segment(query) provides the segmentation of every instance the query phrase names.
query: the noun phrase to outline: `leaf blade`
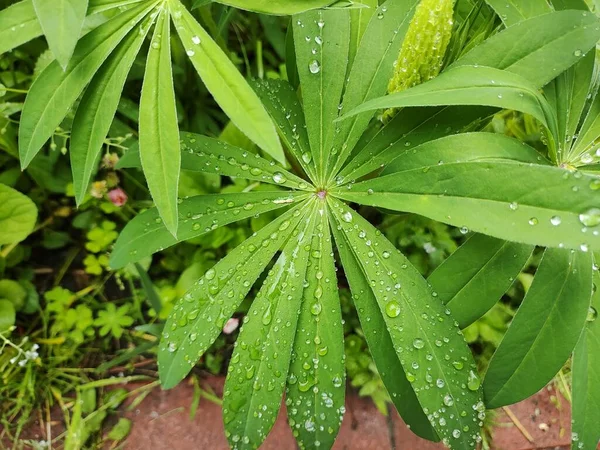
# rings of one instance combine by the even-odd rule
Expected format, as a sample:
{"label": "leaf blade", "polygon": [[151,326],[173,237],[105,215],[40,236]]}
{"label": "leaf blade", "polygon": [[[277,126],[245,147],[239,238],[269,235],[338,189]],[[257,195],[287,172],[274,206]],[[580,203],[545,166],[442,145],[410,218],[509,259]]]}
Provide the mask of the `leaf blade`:
{"label": "leaf blade", "polygon": [[0,227],[3,231],[0,234],[0,245],[11,244],[15,244],[22,241],[33,231],[37,218],[37,209],[34,203],[26,196],[14,189],[3,184],[0,184]]}
{"label": "leaf blade", "polygon": [[7,52],[41,35],[42,31],[41,27],[35,13],[32,0],[24,0],[8,7],[0,11],[0,54]]}

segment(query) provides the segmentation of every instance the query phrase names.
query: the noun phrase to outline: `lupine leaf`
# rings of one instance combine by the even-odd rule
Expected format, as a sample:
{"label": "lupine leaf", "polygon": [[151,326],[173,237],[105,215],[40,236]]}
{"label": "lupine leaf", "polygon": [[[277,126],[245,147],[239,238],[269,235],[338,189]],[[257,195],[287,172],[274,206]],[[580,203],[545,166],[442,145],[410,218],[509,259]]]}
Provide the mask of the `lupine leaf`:
{"label": "lupine leaf", "polygon": [[148,54],[140,102],[139,141],[140,157],[145,177],[152,197],[166,228],[176,237],[178,222],[178,189],[181,161],[180,144],[176,105],[171,64],[169,12],[164,5],[158,17]]}
{"label": "lupine leaf", "polygon": [[[187,132],[181,132],[181,168],[185,170],[216,174],[238,178],[253,180],[276,185],[305,190],[309,188],[309,184],[302,179],[266,159],[220,140],[206,136]],[[119,162],[119,168],[139,168],[141,165],[139,157],[139,153],[130,149]]]}
{"label": "lupine leaf", "polygon": [[533,282],[499,347],[493,355],[483,384],[486,404],[490,409],[520,401],[534,394],[555,376],[569,357],[577,342],[586,321],[592,290],[592,254],[564,249],[547,249],[539,266]]}
{"label": "lupine leaf", "polygon": [[267,79],[254,81],[254,87],[274,122],[280,137],[286,146],[295,158],[301,165],[306,174],[310,176],[313,181],[316,179],[315,174],[313,157],[310,148],[303,109],[298,99],[295,89],[287,82],[283,80],[276,80]]}
{"label": "lupine leaf", "polygon": [[509,27],[530,18],[546,14],[551,13],[552,9],[546,0],[485,0],[494,10],[501,19],[505,26]]}
{"label": "lupine leaf", "polygon": [[364,33],[371,18],[375,12],[378,6],[378,0],[362,0],[361,3],[367,7],[356,8],[350,11],[351,23],[351,28],[349,50],[349,60],[348,65],[351,67],[357,52]]}
{"label": "lupine leaf", "polygon": [[123,40],[100,68],[88,86],[80,102],[73,122],[70,146],[70,156],[73,178],[73,186],[77,203],[81,204],[84,199],[90,180],[96,168],[103,143],[111,126],[128,73],[144,41],[151,24],[147,20],[142,26],[144,33],[134,30]]}
{"label": "lupine leaf", "polygon": [[600,95],[596,94],[592,102],[579,131],[575,144],[572,152],[580,154],[593,145],[593,144],[600,135]]}
{"label": "lupine leaf", "polygon": [[232,121],[244,134],[275,159],[282,164],[285,160],[282,147],[272,122],[264,107],[255,93],[227,56],[182,4],[179,0],[172,0],[172,18],[182,43],[190,60],[215,100]]}
{"label": "lupine leaf", "polygon": [[156,208],[150,209],[138,215],[128,223],[121,232],[111,255],[110,266],[114,269],[124,267],[130,263],[135,262],[180,242],[205,234],[221,226],[293,204],[305,198],[307,194],[288,192],[250,192],[242,194],[213,194],[198,196],[183,200],[179,206],[180,222],[177,239],[166,228],[160,217]]}
{"label": "lupine leaf", "polygon": [[[579,249],[596,248],[600,245],[600,212],[596,191],[596,179],[591,176],[551,166],[534,164],[524,146],[516,141],[503,143],[506,154],[498,153],[500,147],[479,147],[476,140],[469,142],[468,135],[446,138],[464,142],[459,147],[466,157],[449,148],[447,152],[452,157],[444,159],[427,156],[427,152],[405,153],[394,161],[396,172],[375,179],[333,189],[332,194],[349,201],[399,211],[416,213],[446,223],[499,238],[528,244]],[[523,158],[521,163],[502,158],[513,158],[520,152]]]}
{"label": "lupine leaf", "polygon": [[215,0],[219,3],[229,5],[239,9],[268,14],[281,15],[290,15],[300,13],[305,11],[324,7],[335,2],[335,0]]}
{"label": "lupine leaf", "polygon": [[368,281],[343,234],[331,216],[332,221],[331,226],[336,242],[344,272],[349,283],[354,303],[369,350],[384,384],[394,405],[406,424],[410,426],[411,431],[424,438],[434,441],[440,440],[423,410],[410,383],[406,377],[388,330],[375,296]]}
{"label": "lupine leaf", "polygon": [[53,54],[65,71],[81,33],[88,6],[88,0],[33,0],[34,9],[50,48]]}
{"label": "lupine leaf", "polygon": [[455,62],[450,68],[467,65],[480,65],[503,69],[522,76],[539,89],[576,62],[600,40],[600,21],[592,13],[581,11],[558,11],[524,20],[489,38]]}
{"label": "lupine leaf", "polygon": [[405,108],[400,110],[361,150],[342,170],[335,181],[341,183],[359,178],[383,167],[388,167],[388,171],[394,171],[389,167],[396,157],[415,148],[426,142],[459,132],[474,121],[492,114],[496,110],[488,107],[466,107],[445,106],[436,108],[425,107],[421,108]]}
{"label": "lupine leaf", "polygon": [[0,11],[0,54],[4,53],[29,41],[42,34],[42,30],[36,15],[32,0],[24,0],[8,7]]}
{"label": "lupine leaf", "polygon": [[346,119],[369,110],[417,106],[470,105],[490,106],[514,110],[529,114],[533,116],[550,129],[552,135],[556,136],[556,120],[547,102],[534,86],[525,79],[512,73],[489,67],[477,66],[463,66],[447,70],[434,79],[404,91],[371,100],[354,109],[345,115],[342,119]]}
{"label": "lupine leaf", "polygon": [[337,117],[346,75],[350,34],[350,12],[342,10],[318,10],[304,13],[293,18],[293,28],[296,58],[301,85],[306,124],[318,181],[322,182],[327,158],[334,138],[335,126],[333,122]]}
{"label": "lupine leaf", "polygon": [[155,6],[158,0],[152,0],[119,14],[80,39],[65,72],[55,60],[36,79],[29,90],[22,113],[19,131],[19,151],[22,168],[26,168],[34,157],[60,124],[77,98],[105,60],[118,44]]}
{"label": "lupine leaf", "polygon": [[288,239],[305,214],[306,209],[299,205],[273,221],[232,251],[205,274],[178,302],[171,313],[165,325],[159,346],[158,361],[161,384],[165,389],[172,388],[184,378],[202,355],[220,334],[225,323],[232,315],[275,254]]}
{"label": "lupine leaf", "polygon": [[145,0],[89,0],[88,14],[94,14],[116,8],[129,5],[140,2]]}
{"label": "lupine leaf", "polygon": [[597,267],[600,262],[600,253],[594,253],[595,262],[594,281],[596,289],[592,297],[592,302],[589,310],[585,327],[574,351],[572,366],[572,449],[592,449],[596,448],[600,439],[600,430],[597,425],[597,419],[600,414],[600,352],[600,321],[597,317],[600,310],[600,272]]}
{"label": "lupine leaf", "polygon": [[293,347],[286,392],[286,401],[289,423],[300,447],[304,449],[313,449],[318,447],[331,448],[339,430],[345,410],[344,402],[345,390],[344,338],[335,264],[325,202],[317,199],[316,228],[311,239],[310,254],[308,269],[304,280],[298,280],[298,284],[303,283],[304,288],[301,309]]}
{"label": "lupine leaf", "polygon": [[438,294],[440,299],[450,310],[462,329],[466,327],[485,314],[502,296],[510,287],[527,262],[533,251],[533,246],[504,241],[480,234],[476,234],[468,239],[461,247],[448,258],[428,277],[428,281]]}
{"label": "lupine leaf", "polygon": [[[436,297],[434,292],[418,272],[400,252],[368,222],[346,206],[331,198],[331,204],[337,226],[341,228],[352,251],[370,285],[403,368],[422,406],[436,431],[451,448],[462,449],[475,447],[479,433],[479,424],[484,414],[479,379],[475,372],[475,362],[464,339],[449,312]],[[447,358],[448,349],[452,349],[452,356]],[[354,296],[360,296],[361,292],[354,292]]]}
{"label": "lupine leaf", "polygon": [[[390,78],[393,72],[393,63],[398,56],[404,37],[417,6],[419,0],[388,0],[385,5],[380,6],[374,13],[369,23],[358,48],[349,76],[340,112],[349,111],[367,101],[384,94],[387,89]],[[328,174],[334,176],[350,154],[373,116],[372,111],[354,117],[347,121],[338,124],[340,132],[336,132],[332,147],[336,152],[331,151]]]}
{"label": "lupine leaf", "polygon": [[233,449],[257,448],[262,443],[274,424],[279,411],[286,382],[294,339],[302,302],[304,289],[298,281],[306,279],[310,252],[303,248],[310,244],[315,226],[314,206],[310,206],[311,213],[307,214],[285,246],[280,256],[261,287],[252,304],[242,327],[233,352],[224,389],[224,420],[230,445]]}

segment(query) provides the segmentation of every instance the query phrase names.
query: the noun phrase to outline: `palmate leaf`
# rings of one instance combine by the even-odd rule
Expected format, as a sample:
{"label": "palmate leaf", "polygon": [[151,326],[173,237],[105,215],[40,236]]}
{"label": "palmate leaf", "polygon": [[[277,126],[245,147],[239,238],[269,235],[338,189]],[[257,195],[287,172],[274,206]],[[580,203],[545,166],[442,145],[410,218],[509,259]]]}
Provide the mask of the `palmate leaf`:
{"label": "palmate leaf", "polygon": [[592,254],[564,249],[546,249],[533,282],[499,347],[492,357],[483,385],[486,404],[490,409],[517,402],[535,393],[556,375],[570,355],[578,340],[586,320],[592,291]]}
{"label": "palmate leaf", "polygon": [[49,46],[56,59],[65,71],[80,36],[88,7],[88,0],[33,0],[33,4],[36,14]]}
{"label": "palmate leaf", "polygon": [[250,192],[241,194],[214,194],[198,196],[183,200],[179,206],[179,226],[177,239],[168,231],[161,219],[156,208],[149,209],[133,218],[121,232],[111,255],[110,264],[111,268],[117,269],[142,259],[175,244],[207,233],[221,226],[291,205],[307,197],[307,193],[287,192]]}
{"label": "palmate leaf", "polygon": [[525,78],[536,87],[542,87],[559,74],[583,57],[586,52],[594,47],[600,38],[600,20],[588,12],[571,10],[554,12],[524,20],[489,38],[452,64],[450,68],[462,66],[479,65],[502,69]]}
{"label": "palmate leaf", "polygon": [[333,122],[338,116],[340,101],[345,82],[350,36],[350,11],[334,11],[318,10],[304,13],[293,17],[293,28],[296,58],[301,85],[308,135],[317,177],[316,183],[323,183],[327,154],[330,150],[334,137],[335,126]]}
{"label": "palmate leaf", "polygon": [[[394,69],[393,64],[398,56],[403,40],[419,0],[389,0],[375,11],[364,33],[349,74],[340,112],[348,111],[371,99],[383,95],[386,91]],[[338,123],[339,131],[336,130],[332,148],[329,154],[327,174],[333,178],[350,154],[371,120],[373,112],[365,112],[344,122]]]}
{"label": "palmate leaf", "polygon": [[586,149],[590,148],[600,135],[600,96],[596,93],[581,126],[572,150],[573,154],[580,154],[584,153]]}
{"label": "palmate leaf", "polygon": [[[483,418],[484,412],[479,379],[475,372],[476,368],[473,358],[463,337],[450,314],[438,299],[436,294],[407,259],[368,222],[346,206],[332,199],[330,203],[335,221],[334,226],[340,228],[354,257],[359,264],[377,301],[398,357],[422,407],[436,431],[448,446],[459,449],[474,448],[478,439],[480,422]],[[356,303],[363,293],[353,291]],[[452,356],[448,355],[452,348]]]}
{"label": "palmate leaf", "polygon": [[468,239],[461,247],[448,258],[428,277],[428,281],[439,295],[440,300],[450,309],[453,318],[458,322],[462,330],[486,313],[502,296],[510,287],[527,262],[533,252],[534,246],[504,241],[480,234],[476,234]]}
{"label": "palmate leaf", "polygon": [[296,90],[285,80],[278,80],[267,79],[263,80],[257,80],[252,84],[274,122],[280,137],[287,148],[302,167],[304,171],[314,183],[316,176],[313,157],[307,132],[304,112],[296,94]]}
{"label": "palmate leaf", "polygon": [[22,168],[26,168],[62,121],[77,98],[105,60],[119,43],[157,4],[159,0],[151,0],[119,14],[80,39],[67,68],[64,72],[57,61],[52,62],[33,83],[27,95],[21,118],[19,130],[19,152]]}
{"label": "palmate leaf", "polygon": [[[232,145],[214,138],[193,133],[181,132],[181,168],[185,170],[202,172],[252,180],[295,189],[308,190],[310,186],[307,182],[271,161]],[[139,153],[130,149],[119,162],[119,168],[141,168]]]}
{"label": "palmate leaf", "polygon": [[171,16],[183,45],[190,60],[215,100],[232,121],[244,134],[275,159],[281,163],[285,161],[282,147],[272,122],[264,107],[255,93],[230,60],[218,45],[194,18],[179,0],[170,0]]}
{"label": "palmate leaf", "polygon": [[4,53],[41,35],[42,30],[36,15],[32,0],[24,0],[8,7],[0,11],[0,54]]}
{"label": "palmate leaf", "polygon": [[[335,188],[336,195],[349,201],[399,211],[412,212],[449,224],[503,239],[529,244],[587,250],[600,246],[600,210],[595,190],[596,180],[591,176],[545,165],[534,164],[532,158],[537,158],[525,145],[498,135],[490,134],[484,138],[490,142],[497,140],[499,145],[480,146],[481,139],[474,140],[470,134],[441,138],[430,145],[434,150],[430,156],[427,151],[405,153],[394,161],[396,172],[372,180]],[[443,145],[445,139],[464,152],[464,156],[447,149],[448,158],[437,157],[436,147]]]}
{"label": "palmate leaf", "polygon": [[378,0],[361,0],[361,3],[368,7],[362,7],[353,9],[350,11],[351,25],[349,49],[349,59],[348,66],[351,67],[356,56],[357,51],[368,24],[371,18],[375,12],[378,6]]}
{"label": "palmate leaf", "polygon": [[351,291],[360,294],[352,296],[369,349],[378,371],[394,405],[406,424],[410,426],[411,431],[424,438],[434,441],[440,440],[430,423],[420,404],[410,383],[404,375],[404,371],[387,328],[376,298],[367,279],[347,242],[343,233],[331,216],[332,224],[331,228],[334,236],[346,277],[350,285]]}
{"label": "palmate leaf", "polygon": [[70,156],[73,178],[73,186],[77,203],[82,204],[91,178],[96,168],[102,145],[112,123],[127,76],[152,23],[147,19],[141,26],[142,32],[133,29],[123,40],[100,68],[90,83],[83,96],[76,112],[72,128],[70,148]]}
{"label": "palmate leaf", "polygon": [[227,437],[232,448],[257,448],[264,440],[275,422],[279,411],[286,382],[295,335],[305,289],[301,284],[301,280],[306,280],[310,253],[303,248],[310,245],[316,224],[314,199],[308,208],[308,212],[285,245],[280,256],[261,287],[253,302],[247,315],[235,345],[225,385],[223,411]]}
{"label": "palmate leaf", "polygon": [[176,104],[171,65],[169,9],[164,4],[158,16],[148,55],[140,102],[139,141],[140,157],[145,177],[154,202],[167,229],[176,237],[178,224],[177,202],[181,160]]}
{"label": "palmate leaf", "polygon": [[600,414],[600,352],[600,322],[597,318],[600,310],[600,272],[597,267],[600,262],[600,253],[594,253],[595,262],[594,281],[596,288],[592,297],[592,301],[584,328],[573,354],[572,371],[572,449],[594,449],[600,440],[600,430],[597,425],[597,419]]}
{"label": "palmate leaf", "polygon": [[557,129],[556,118],[544,97],[537,91],[536,87],[520,76],[495,68],[479,66],[462,66],[445,71],[437,77],[427,82],[404,91],[371,100],[354,109],[345,115],[342,120],[367,111],[381,109],[417,106],[470,105],[482,105],[515,110],[532,115],[551,131],[552,136],[557,136]]}
{"label": "palmate leaf", "polygon": [[146,0],[89,0],[88,14],[94,14],[112,9],[130,5],[141,2]]}
{"label": "palmate leaf", "polygon": [[166,389],[173,387],[185,377],[205,351],[221,332],[225,321],[230,318],[250,290],[253,284],[277,252],[293,233],[307,211],[307,204],[296,206],[266,226],[231,252],[204,275],[179,301],[166,322],[158,352],[158,361],[161,384]]}
{"label": "palmate leaf", "polygon": [[316,228],[311,240],[309,265],[303,285],[304,291],[298,324],[293,349],[291,363],[286,392],[286,400],[289,424],[300,447],[304,449],[331,448],[339,430],[345,410],[344,402],[345,392],[344,335],[342,318],[326,203],[319,199]]}

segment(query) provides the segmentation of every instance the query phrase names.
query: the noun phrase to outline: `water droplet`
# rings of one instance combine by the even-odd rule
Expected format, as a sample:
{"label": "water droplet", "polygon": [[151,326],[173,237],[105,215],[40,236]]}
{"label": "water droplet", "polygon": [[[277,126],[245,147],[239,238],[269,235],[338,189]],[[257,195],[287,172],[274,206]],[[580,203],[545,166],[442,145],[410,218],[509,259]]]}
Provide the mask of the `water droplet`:
{"label": "water droplet", "polygon": [[401,312],[400,306],[398,302],[394,301],[391,301],[386,304],[385,309],[386,314],[391,318],[394,318],[399,316]]}
{"label": "water droplet", "polygon": [[419,338],[415,338],[413,342],[413,347],[417,349],[421,349],[424,348],[425,344],[423,340]]}
{"label": "water droplet", "polygon": [[581,163],[586,164],[591,164],[594,160],[593,156],[589,153],[585,153],[583,154],[582,154],[580,159]]}
{"label": "water droplet", "polygon": [[283,174],[280,172],[275,172],[272,177],[273,181],[278,184],[282,184],[286,182],[287,181]]}
{"label": "water droplet", "polygon": [[514,211],[516,211],[518,208],[518,203],[514,202],[512,202],[509,204],[509,208]]}
{"label": "water droplet", "polygon": [[199,37],[198,36],[194,36],[192,37],[192,41],[195,45],[199,45],[201,41]]}
{"label": "water droplet", "polygon": [[533,217],[531,218],[530,218],[528,222],[530,226],[531,225],[534,226],[538,224],[539,222],[537,218]]}
{"label": "water droplet", "polygon": [[186,54],[190,57],[194,56],[195,55],[195,51],[190,49],[186,51]]}
{"label": "water droplet", "polygon": [[310,152],[306,152],[302,154],[302,159],[304,162],[304,163],[308,164],[311,162],[312,158],[312,156]]}
{"label": "water droplet", "polygon": [[259,176],[262,172],[262,170],[256,167],[254,167],[250,169],[250,171],[251,175],[255,176]]}
{"label": "water droplet", "polygon": [[320,72],[320,65],[318,61],[316,60],[314,60],[309,63],[309,69],[312,74],[316,74]]}
{"label": "water droplet", "polygon": [[480,386],[481,382],[479,377],[478,376],[473,370],[470,370],[468,376],[467,386],[469,390],[474,391],[478,390]]}
{"label": "water droplet", "polygon": [[597,310],[592,306],[590,306],[588,310],[587,319],[588,322],[592,322],[597,319],[598,314]]}
{"label": "water droplet", "polygon": [[574,54],[575,57],[581,57],[582,55],[582,51],[580,49],[576,49],[578,50],[575,50],[573,54]]}
{"label": "water droplet", "polygon": [[382,253],[382,257],[385,259],[388,259],[390,257],[390,253],[389,251],[385,251]]}
{"label": "water droplet", "polygon": [[351,212],[347,211],[342,215],[342,220],[345,222],[349,223],[352,222],[353,218]]}
{"label": "water droplet", "polygon": [[587,227],[594,227],[600,225],[600,208],[591,208],[584,212],[579,215],[579,219],[582,224]]}
{"label": "water droplet", "polygon": [[320,303],[316,302],[311,305],[310,310],[313,315],[319,315],[322,309],[322,307]]}
{"label": "water droplet", "polygon": [[211,280],[215,278],[216,274],[215,270],[214,269],[210,269],[205,273],[204,277],[208,280]]}
{"label": "water droplet", "polygon": [[460,361],[455,361],[451,364],[453,365],[455,369],[460,370],[464,367],[464,364]]}
{"label": "water droplet", "polygon": [[596,180],[592,180],[589,185],[590,189],[595,190],[600,190],[600,179],[594,179]]}
{"label": "water droplet", "polygon": [[552,225],[557,226],[561,224],[561,218],[558,216],[555,216],[551,217],[550,221]]}
{"label": "water droplet", "polygon": [[446,394],[443,399],[444,406],[445,405],[449,407],[454,405],[454,401],[451,395],[450,394]]}

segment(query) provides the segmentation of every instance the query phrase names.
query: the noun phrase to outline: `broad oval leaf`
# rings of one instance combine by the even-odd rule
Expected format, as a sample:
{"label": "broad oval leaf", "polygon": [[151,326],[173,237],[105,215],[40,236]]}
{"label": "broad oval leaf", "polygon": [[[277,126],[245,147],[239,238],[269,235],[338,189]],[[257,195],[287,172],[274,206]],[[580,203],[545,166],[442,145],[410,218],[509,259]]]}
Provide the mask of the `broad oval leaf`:
{"label": "broad oval leaf", "polygon": [[105,60],[122,39],[155,7],[159,0],[151,0],[119,14],[86,35],[79,41],[67,68],[64,73],[58,62],[54,61],[35,80],[28,92],[22,114],[19,130],[19,152],[22,168],[26,168],[44,144],[49,139],[60,124],[77,98]]}
{"label": "broad oval leaf", "polygon": [[302,303],[292,354],[286,392],[286,401],[289,424],[300,447],[305,449],[324,448],[331,448],[339,430],[345,410],[344,402],[345,394],[344,336],[335,265],[325,202],[317,199],[316,228],[311,240],[309,265],[303,285],[304,289]]}
{"label": "broad oval leaf", "polygon": [[[387,91],[388,84],[394,70],[393,63],[397,59],[402,43],[418,4],[419,0],[389,0],[374,12],[361,40],[349,74],[340,112],[351,110],[369,100],[382,95]],[[373,116],[373,112],[366,112],[339,124],[339,132],[336,131],[333,147],[337,152],[330,151],[328,175],[333,177],[343,165],[362,135]]]}
{"label": "broad oval leaf", "polygon": [[315,228],[314,205],[304,218],[286,244],[276,263],[270,271],[254,300],[247,315],[235,345],[226,380],[223,409],[224,421],[230,446],[235,449],[258,448],[264,440],[275,422],[279,411],[286,382],[304,290],[298,281],[307,278],[307,271],[310,252],[303,248],[310,244]]}
{"label": "broad oval leaf", "polygon": [[214,194],[198,196],[183,200],[179,207],[179,223],[178,238],[174,237],[166,228],[160,217],[156,208],[150,209],[138,215],[128,223],[121,232],[111,255],[110,264],[111,268],[117,269],[142,259],[175,244],[207,233],[221,226],[293,204],[305,198],[308,194],[289,192],[251,192],[242,194]]}
{"label": "broad oval leaf", "polygon": [[314,163],[307,132],[304,112],[297,96],[296,91],[286,80],[280,80],[267,79],[263,80],[256,80],[253,85],[264,105],[274,122],[280,137],[286,146],[314,183],[316,179]]}
{"label": "broad oval leaf", "polygon": [[490,409],[520,401],[534,394],[555,376],[569,357],[578,340],[586,320],[592,291],[592,254],[565,249],[547,249],[541,261],[533,282],[501,343],[492,358],[483,383],[486,404]]}
{"label": "broad oval leaf", "polygon": [[[202,172],[258,181],[275,185],[304,190],[311,190],[310,186],[307,182],[271,161],[220,140],[206,136],[187,132],[181,132],[181,168],[185,170]],[[130,149],[119,162],[118,168],[139,168],[141,164],[138,151]]]}
{"label": "broad oval leaf", "polygon": [[540,88],[576,62],[586,53],[595,46],[600,38],[600,20],[589,12],[568,10],[538,16],[522,21],[491,37],[456,61],[451,67],[482,65],[505,70],[525,78],[536,87]]}
{"label": "broad oval leaf", "polygon": [[[418,272],[400,252],[368,222],[346,206],[330,198],[336,226],[340,227],[374,294],[406,376],[430,422],[444,442],[451,448],[462,449],[475,447],[479,437],[479,429],[485,413],[479,381],[474,360],[464,339],[450,313],[437,298],[435,293]],[[362,295],[359,291],[353,295]],[[449,358],[449,348],[452,352]]]}
{"label": "broad oval leaf", "polygon": [[139,139],[140,158],[147,183],[154,202],[167,229],[176,237],[178,224],[178,189],[181,161],[176,104],[171,64],[169,12],[164,5],[158,17],[148,54],[140,102]]}
{"label": "broad oval leaf", "polygon": [[232,251],[205,274],[177,303],[166,322],[159,347],[158,362],[161,385],[166,389],[172,388],[186,376],[198,360],[221,332],[224,324],[236,310],[260,275],[276,253],[291,235],[306,212],[306,205],[299,205],[273,221]]}
{"label": "broad oval leaf", "polygon": [[527,262],[533,252],[534,246],[515,243],[501,240],[479,234],[472,236],[448,258],[428,277],[428,281],[439,295],[440,299],[450,310],[462,330],[484,315],[502,296],[510,287]]}
{"label": "broad oval leaf", "polygon": [[[469,157],[455,156],[449,159],[435,158],[420,160],[421,152],[403,154],[393,162],[397,171],[405,164],[406,169],[376,179],[334,188],[331,194],[352,202],[399,211],[416,213],[449,224],[503,239],[529,244],[580,249],[594,249],[600,247],[600,203],[595,190],[596,177],[545,165],[537,165],[532,162],[519,162],[496,158],[497,153],[485,147],[470,148],[469,136],[458,135],[453,139],[464,139],[461,148]],[[514,151],[510,150],[509,141],[504,144],[508,155],[519,151],[526,157],[526,146],[513,140]]]}
{"label": "broad oval leaf", "polygon": [[34,203],[26,196],[6,185],[0,183],[0,231],[0,245],[11,244],[15,244],[23,240],[32,232],[36,222],[37,216],[37,209]]}
{"label": "broad oval leaf", "polygon": [[321,8],[329,5],[335,2],[335,0],[216,0],[216,2],[231,6],[240,9],[267,14],[280,15],[290,15],[299,13],[313,9]]}
{"label": "broad oval leaf", "polygon": [[171,0],[171,16],[181,41],[191,62],[216,101],[231,120],[244,134],[275,159],[281,163],[285,162],[284,154],[276,131],[270,118],[258,97],[227,56],[182,4],[179,0]]}
{"label": "broad oval leaf", "polygon": [[65,71],[80,36],[88,7],[88,0],[33,0],[33,4],[36,14],[49,46],[53,54]]}
{"label": "broad oval leaf", "polygon": [[572,369],[572,449],[592,449],[596,448],[600,439],[600,429],[597,425],[597,419],[600,415],[600,352],[600,321],[597,316],[600,309],[600,272],[597,267],[600,262],[600,253],[594,253],[595,262],[594,281],[596,288],[593,295],[585,326],[573,354]]}
{"label": "broad oval leaf", "polygon": [[42,30],[36,15],[32,0],[24,0],[8,7],[0,11],[0,55],[29,41],[42,34]]}
{"label": "broad oval leaf", "polygon": [[352,293],[352,297],[369,350],[392,402],[405,422],[415,434],[432,441],[440,440],[423,410],[410,383],[406,377],[384,319],[372,289],[358,261],[353,254],[345,237],[330,215],[332,232],[334,234],[342,265]]}
{"label": "broad oval leaf", "polygon": [[318,183],[323,183],[326,159],[331,151],[335,128],[333,121],[338,117],[339,107],[346,76],[350,35],[350,12],[342,10],[316,10],[293,17],[293,28],[296,58],[301,85],[306,124]]}
{"label": "broad oval leaf", "polygon": [[88,86],[78,106],[73,123],[69,150],[73,177],[73,186],[77,203],[81,204],[84,199],[90,180],[97,166],[97,162],[104,141],[112,123],[128,73],[144,41],[151,24],[147,22],[142,24],[143,34],[134,29],[119,45],[100,68]]}

